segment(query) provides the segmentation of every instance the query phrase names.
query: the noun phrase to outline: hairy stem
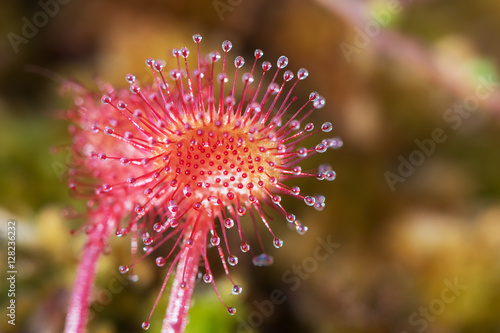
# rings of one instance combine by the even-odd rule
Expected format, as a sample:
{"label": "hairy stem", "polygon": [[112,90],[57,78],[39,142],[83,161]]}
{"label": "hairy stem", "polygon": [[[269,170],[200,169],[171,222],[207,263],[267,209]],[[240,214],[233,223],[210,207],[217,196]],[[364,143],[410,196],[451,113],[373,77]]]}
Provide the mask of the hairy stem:
{"label": "hairy stem", "polygon": [[170,295],[169,302],[163,324],[161,333],[183,333],[188,321],[187,317],[191,302],[191,298],[193,291],[201,255],[201,251],[203,244],[203,237],[202,233],[198,231],[194,237],[194,244],[190,247],[184,246],[178,263],[175,277]]}
{"label": "hairy stem", "polygon": [[64,333],[82,333],[86,332],[86,326],[88,318],[90,305],[92,288],[94,284],[95,277],[98,261],[104,248],[104,239],[107,239],[109,232],[110,221],[105,221],[101,223],[97,223],[91,232],[88,236],[89,238],[84,248],[82,257],[79,263],[73,288],[69,304],[68,312],[66,318]]}

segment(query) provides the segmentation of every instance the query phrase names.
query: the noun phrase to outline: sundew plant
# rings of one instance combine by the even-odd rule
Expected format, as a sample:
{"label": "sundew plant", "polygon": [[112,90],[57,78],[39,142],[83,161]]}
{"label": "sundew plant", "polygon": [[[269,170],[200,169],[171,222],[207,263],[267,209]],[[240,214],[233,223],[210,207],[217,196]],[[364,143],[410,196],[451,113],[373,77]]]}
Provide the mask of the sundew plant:
{"label": "sundew plant", "polygon": [[[187,316],[197,275],[213,286],[216,296],[231,315],[237,310],[226,303],[218,289],[212,270],[213,263],[208,260],[207,251],[217,251],[227,279],[232,283],[232,294],[240,294],[243,290],[231,277],[229,268],[238,264],[238,255],[249,253],[255,266],[271,265],[274,259],[266,251],[258,230],[262,224],[270,235],[275,248],[283,247],[283,242],[272,230],[273,221],[268,211],[274,210],[301,235],[308,230],[282,202],[282,196],[290,196],[320,211],[325,207],[325,199],[322,195],[305,194],[292,182],[296,177],[332,181],[337,176],[329,164],[322,164],[315,170],[303,170],[299,164],[309,157],[343,146],[339,138],[326,136],[333,128],[329,121],[319,126],[306,122],[311,113],[325,105],[325,100],[315,91],[301,100],[294,95],[295,86],[309,75],[303,67],[295,73],[286,69],[288,57],[280,56],[275,66],[270,62],[261,60],[264,52],[255,49],[253,60],[248,65],[240,55],[230,60],[231,42],[223,41],[222,52],[214,51],[205,56],[200,55],[199,47],[202,37],[196,33],[193,37],[197,50],[195,64],[188,62],[190,51],[186,47],[172,50],[178,66],[167,70],[163,60],[146,59],[153,77],[152,84],[140,84],[133,74],[126,75],[129,88],[117,89],[106,83],[98,82],[100,94],[93,93],[76,84],[67,84],[68,91],[74,96],[75,107],[67,112],[72,140],[73,159],[69,177],[69,188],[87,202],[86,221],[82,228],[87,238],[77,272],[66,321],[65,333],[85,331],[97,263],[111,236],[131,237],[132,256],[129,264],[118,267],[121,273],[136,276],[131,271],[135,263],[149,255],[155,255],[156,266],[165,268],[164,281],[151,313],[162,299],[170,276],[174,276],[161,332],[183,332],[188,322]],[[320,136],[312,147],[305,146],[305,138]],[[255,244],[249,244],[248,229],[256,232]],[[239,248],[231,248],[229,238],[238,240]],[[149,329],[151,316],[141,324],[144,329]],[[163,246],[169,240],[172,245],[166,253]]]}

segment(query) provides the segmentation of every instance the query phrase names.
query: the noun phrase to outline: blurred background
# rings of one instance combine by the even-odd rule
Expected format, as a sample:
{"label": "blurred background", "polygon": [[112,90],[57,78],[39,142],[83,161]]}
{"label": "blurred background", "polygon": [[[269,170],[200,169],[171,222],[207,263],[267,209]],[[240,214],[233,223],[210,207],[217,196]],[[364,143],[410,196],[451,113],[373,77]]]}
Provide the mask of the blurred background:
{"label": "blurred background", "polygon": [[[84,237],[68,234],[81,223],[63,218],[61,211],[70,205],[82,208],[82,203],[70,197],[65,178],[69,158],[67,124],[57,113],[72,106],[70,98],[60,95],[58,77],[74,79],[95,90],[95,76],[119,86],[127,86],[124,77],[128,72],[147,78],[146,57],[163,58],[172,65],[171,48],[187,46],[194,50],[193,33],[203,34],[202,53],[218,49],[225,38],[234,42],[230,56],[243,55],[249,63],[255,48],[264,50],[264,59],[274,62],[282,54],[288,55],[290,69],[308,68],[310,76],[295,91],[301,97],[314,90],[326,97],[327,105],[311,116],[316,125],[328,120],[345,143],[342,149],[313,157],[301,165],[306,169],[330,162],[339,177],[334,182],[296,181],[305,193],[322,193],[327,197],[325,211],[319,212],[287,198],[285,202],[310,230],[303,237],[288,229],[282,219],[274,220],[273,229],[285,241],[282,249],[267,248],[276,261],[272,267],[254,268],[250,256],[240,255],[240,264],[231,270],[232,278],[243,286],[244,294],[232,297],[222,271],[217,278],[223,299],[238,309],[237,315],[229,317],[210,286],[197,285],[188,332],[407,332],[500,332],[500,153],[500,85],[499,1],[493,0],[372,0],[310,0],[116,1],[112,0],[30,1],[2,1],[0,7],[0,179],[1,254],[6,257],[7,219],[17,219],[17,306],[16,327],[7,324],[5,314],[0,321],[0,331],[49,333],[62,332],[66,307]],[[140,324],[147,318],[165,274],[148,259],[138,265],[139,282],[133,283],[116,274],[118,265],[129,263],[129,239],[112,240],[112,252],[100,262],[89,333],[142,332]],[[155,313],[149,332],[159,332],[167,300],[165,296]],[[8,301],[6,280],[2,276],[0,304],[3,314]],[[50,154],[53,145],[62,145],[57,154]],[[1,258],[1,272],[7,271]]]}

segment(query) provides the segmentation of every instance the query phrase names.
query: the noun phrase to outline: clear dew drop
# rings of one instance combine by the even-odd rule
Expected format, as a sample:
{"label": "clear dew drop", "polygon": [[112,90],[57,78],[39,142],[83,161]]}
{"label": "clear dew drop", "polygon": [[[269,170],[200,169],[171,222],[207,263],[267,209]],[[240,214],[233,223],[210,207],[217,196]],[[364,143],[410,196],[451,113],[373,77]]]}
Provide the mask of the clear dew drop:
{"label": "clear dew drop", "polygon": [[290,128],[293,130],[298,130],[300,127],[300,122],[297,120],[293,120],[290,124]]}
{"label": "clear dew drop", "polygon": [[264,54],[262,50],[261,49],[257,49],[254,51],[254,55],[256,59],[260,59],[263,55]]}
{"label": "clear dew drop", "polygon": [[177,219],[170,217],[167,221],[168,225],[172,228],[176,228],[179,224],[179,221]]}
{"label": "clear dew drop", "polygon": [[273,195],[272,198],[272,202],[275,204],[279,204],[281,201],[281,197],[278,195]]}
{"label": "clear dew drop", "polygon": [[245,64],[245,61],[243,57],[239,56],[237,56],[234,61],[235,67],[239,69],[240,68]]}
{"label": "clear dew drop", "polygon": [[143,328],[141,329],[148,330],[150,327],[150,323],[146,321],[144,322],[143,322],[141,326]]}
{"label": "clear dew drop", "polygon": [[250,83],[254,82],[254,78],[250,73],[246,73],[244,74],[243,74],[242,78],[242,82],[245,83]]}
{"label": "clear dew drop", "polygon": [[240,247],[240,248],[243,253],[247,253],[250,249],[250,245],[247,243],[242,243]]}
{"label": "clear dew drop", "polygon": [[230,315],[234,315],[236,312],[236,308],[232,307],[229,307],[228,310],[227,310]]}
{"label": "clear dew drop", "polygon": [[325,145],[321,143],[317,145],[316,144],[315,151],[319,153],[323,153],[326,152],[328,147]]}
{"label": "clear dew drop", "polygon": [[101,98],[101,102],[104,104],[110,104],[111,102],[111,98],[107,95],[103,95]]}
{"label": "clear dew drop", "polygon": [[194,42],[196,43],[200,43],[202,39],[202,36],[199,34],[194,34],[192,37]]}
{"label": "clear dew drop", "polygon": [[273,240],[273,244],[275,248],[281,248],[283,246],[283,242],[282,240],[278,238],[274,238]]}
{"label": "clear dew drop", "polygon": [[234,266],[238,264],[238,257],[237,257],[233,255],[232,255],[230,256],[229,256],[227,260],[228,260],[228,263],[232,266]]}
{"label": "clear dew drop", "polygon": [[302,147],[297,150],[297,155],[300,157],[306,157],[308,153],[307,149],[303,147]]}
{"label": "clear dew drop", "polygon": [[296,230],[298,234],[303,235],[308,231],[308,227],[300,224],[296,226]]}
{"label": "clear dew drop", "polygon": [[312,206],[314,205],[316,200],[315,199],[314,197],[310,196],[306,196],[305,198],[304,196],[304,201],[308,206]]}
{"label": "clear dew drop", "polygon": [[325,172],[325,179],[329,180],[327,181],[332,181],[336,179],[336,172],[332,170],[330,170]]}
{"label": "clear dew drop", "polygon": [[114,134],[114,129],[112,127],[108,126],[107,125],[104,129],[104,133],[107,135],[111,135]]}
{"label": "clear dew drop", "polygon": [[158,222],[156,222],[153,226],[153,230],[156,232],[160,232],[163,230],[163,226],[162,223]]}
{"label": "clear dew drop", "polygon": [[265,72],[269,71],[272,67],[272,64],[270,62],[266,61],[265,60],[262,64],[262,68],[264,72]]}
{"label": "clear dew drop", "polygon": [[215,235],[210,238],[210,242],[212,246],[218,246],[220,243],[220,237],[219,237]]}
{"label": "clear dew drop", "polygon": [[258,255],[253,257],[252,260],[253,265],[258,267],[271,266],[274,262],[274,258],[271,256],[265,253]]}
{"label": "clear dew drop", "polygon": [[226,218],[224,221],[224,226],[228,229],[232,228],[234,225],[235,224],[233,219],[229,218]]}
{"label": "clear dew drop", "polygon": [[161,72],[165,65],[166,65],[166,61],[164,60],[159,59],[155,61],[153,66],[156,71]]}
{"label": "clear dew drop", "polygon": [[229,40],[225,40],[222,44],[222,47],[223,51],[228,52],[232,49],[232,44]]}
{"label": "clear dew drop", "polygon": [[284,81],[287,82],[293,79],[294,77],[294,73],[292,71],[288,70],[284,72],[283,77]]}
{"label": "clear dew drop", "polygon": [[343,142],[341,138],[337,137],[335,137],[330,139],[329,147],[335,149],[341,148],[343,146]]}
{"label": "clear dew drop", "polygon": [[135,109],[133,112],[133,116],[137,118],[141,118],[143,116],[143,112],[139,109]]}
{"label": "clear dew drop", "polygon": [[242,287],[238,285],[233,285],[232,292],[233,295],[237,295],[241,294],[242,290]]}
{"label": "clear dew drop", "polygon": [[177,70],[174,69],[169,72],[170,76],[174,81],[179,79],[181,77],[181,73]]}
{"label": "clear dew drop", "polygon": [[331,145],[332,139],[323,139],[322,142],[324,144],[331,148],[333,148]]}
{"label": "clear dew drop", "polygon": [[152,244],[153,242],[153,238],[151,237],[146,237],[142,239],[144,240],[143,241],[144,245],[148,246]]}
{"label": "clear dew drop", "polygon": [[288,64],[288,58],[286,56],[282,56],[278,58],[277,64],[278,68],[283,69],[281,68],[285,68]]}
{"label": "clear dew drop", "polygon": [[221,57],[219,52],[215,51],[214,51],[210,53],[208,57],[209,57],[210,60],[214,63],[218,61]]}
{"label": "clear dew drop", "polygon": [[124,101],[119,101],[116,106],[117,106],[118,109],[123,111],[124,110],[126,109],[127,105]]}
{"label": "clear dew drop", "polygon": [[163,267],[165,265],[166,261],[167,260],[163,257],[159,256],[160,257],[157,257],[155,261],[157,266],[159,267]]}
{"label": "clear dew drop", "polygon": [[226,74],[221,73],[217,75],[217,80],[222,83],[222,82],[227,83],[229,80]]}
{"label": "clear dew drop", "polygon": [[326,102],[324,98],[320,96],[315,100],[314,99],[313,105],[316,109],[320,109],[324,107]]}
{"label": "clear dew drop", "polygon": [[237,208],[237,214],[240,216],[244,216],[246,213],[246,208],[241,206]]}
{"label": "clear dew drop", "polygon": [[325,205],[325,197],[321,195],[316,197],[316,202],[314,206],[314,208],[318,211],[322,211],[324,209]]}
{"label": "clear dew drop", "polygon": [[123,266],[119,266],[119,272],[122,274],[124,274],[128,272],[129,271],[129,267],[125,265],[121,265]]}
{"label": "clear dew drop", "polygon": [[131,84],[129,89],[130,89],[131,92],[135,94],[138,94],[140,91],[141,90],[139,86],[135,84]]}
{"label": "clear dew drop", "polygon": [[206,283],[211,283],[213,278],[212,279],[212,275],[207,273],[206,272],[203,276],[203,281]]}
{"label": "clear dew drop", "polygon": [[329,122],[325,122],[321,127],[321,130],[324,132],[329,132],[333,129],[333,125]]}
{"label": "clear dew drop", "polygon": [[323,202],[319,203],[318,203],[314,205],[314,208],[319,212],[321,212],[324,208],[325,210],[325,203]]}
{"label": "clear dew drop", "polygon": [[279,92],[280,88],[280,86],[276,83],[271,83],[268,87],[268,89],[267,89],[269,93],[273,94],[277,94]]}
{"label": "clear dew drop", "polygon": [[301,175],[302,171],[301,167],[300,166],[296,166],[292,168],[292,171],[294,175]]}
{"label": "clear dew drop", "polygon": [[299,80],[302,80],[308,77],[309,73],[308,72],[305,68],[300,68],[297,73],[297,76]]}

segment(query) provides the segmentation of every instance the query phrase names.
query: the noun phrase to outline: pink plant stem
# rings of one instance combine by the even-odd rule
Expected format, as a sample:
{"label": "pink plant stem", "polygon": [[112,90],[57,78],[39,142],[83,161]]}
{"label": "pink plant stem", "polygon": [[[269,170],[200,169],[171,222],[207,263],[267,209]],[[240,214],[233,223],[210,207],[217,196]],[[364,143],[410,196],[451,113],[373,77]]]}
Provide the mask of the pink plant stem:
{"label": "pink plant stem", "polygon": [[[162,328],[161,333],[183,333],[188,321],[187,317],[190,306],[199,263],[201,256],[201,252],[203,244],[203,238],[202,233],[198,231],[194,239],[194,244],[190,247],[183,247],[181,256],[180,256],[171,292],[167,309]],[[184,288],[180,288],[182,283],[185,283]]]}
{"label": "pink plant stem", "polygon": [[64,333],[82,333],[86,332],[86,327],[90,305],[92,288],[94,284],[98,260],[104,248],[104,243],[103,239],[107,238],[109,222],[101,224],[96,224],[92,232],[88,235],[89,239],[83,251],[83,255],[79,263],[73,288],[68,311],[66,318]]}

